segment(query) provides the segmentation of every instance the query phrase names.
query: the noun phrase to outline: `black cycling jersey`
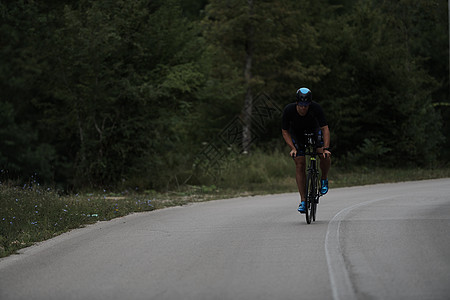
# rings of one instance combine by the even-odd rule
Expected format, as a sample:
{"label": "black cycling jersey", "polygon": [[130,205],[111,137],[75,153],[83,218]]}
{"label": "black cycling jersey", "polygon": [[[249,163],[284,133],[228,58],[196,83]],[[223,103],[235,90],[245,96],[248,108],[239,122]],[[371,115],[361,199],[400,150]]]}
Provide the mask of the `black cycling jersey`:
{"label": "black cycling jersey", "polygon": [[301,139],[306,131],[311,132],[316,132],[320,128],[328,125],[325,115],[320,105],[316,102],[312,102],[309,106],[308,113],[304,116],[300,116],[297,111],[296,106],[298,104],[294,103],[288,104],[284,109],[282,119],[282,129],[288,130],[292,137],[296,137]]}

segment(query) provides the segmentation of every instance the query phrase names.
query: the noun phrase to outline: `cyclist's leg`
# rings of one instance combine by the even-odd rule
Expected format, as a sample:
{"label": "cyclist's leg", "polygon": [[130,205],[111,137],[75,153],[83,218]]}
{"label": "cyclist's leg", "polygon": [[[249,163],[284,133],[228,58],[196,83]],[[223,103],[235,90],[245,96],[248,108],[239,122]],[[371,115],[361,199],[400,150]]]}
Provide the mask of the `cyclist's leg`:
{"label": "cyclist's leg", "polygon": [[329,190],[328,185],[328,172],[330,168],[331,164],[331,158],[329,157],[325,158],[322,156],[321,155],[320,162],[320,168],[322,172],[320,184],[320,193],[323,195],[327,194],[328,190]]}
{"label": "cyclist's leg", "polygon": [[302,156],[298,156],[294,159],[296,167],[296,181],[301,200],[302,202],[306,200],[305,184],[306,182],[306,160],[304,155]]}
{"label": "cyclist's leg", "polygon": [[329,156],[326,158],[322,156],[324,155],[320,155],[320,164],[321,174],[322,172],[321,178],[322,180],[326,180],[328,177],[328,173],[330,169],[331,165],[331,159]]}
{"label": "cyclist's leg", "polygon": [[296,181],[301,200],[303,203],[306,199],[305,185],[306,181],[306,169],[305,148],[304,143],[297,143],[297,141],[293,138],[292,140],[294,145],[297,150],[297,155],[294,159],[294,160],[296,167]]}
{"label": "cyclist's leg", "polygon": [[327,180],[329,171],[331,166],[331,159],[329,156],[325,158],[322,154],[323,152],[323,138],[322,131],[318,127],[315,132],[316,136],[316,142],[318,146],[317,151],[320,155],[319,156],[320,160],[320,164],[319,166],[321,170],[321,179],[323,180]]}
{"label": "cyclist's leg", "polygon": [[321,170],[321,172],[320,193],[323,195],[327,193],[328,191],[328,173],[330,169],[331,165],[331,159],[329,156],[325,157],[323,155],[323,147],[324,143],[323,140],[323,136],[321,131],[319,128],[315,131],[316,135],[316,145],[318,146],[317,151],[319,154],[320,162],[319,166]]}

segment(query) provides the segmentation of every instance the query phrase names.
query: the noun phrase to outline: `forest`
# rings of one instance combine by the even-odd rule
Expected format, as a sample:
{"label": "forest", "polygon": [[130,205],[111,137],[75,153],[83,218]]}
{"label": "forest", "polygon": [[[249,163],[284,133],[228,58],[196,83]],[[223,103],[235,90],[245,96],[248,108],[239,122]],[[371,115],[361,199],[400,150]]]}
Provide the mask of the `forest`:
{"label": "forest", "polygon": [[25,180],[33,178],[43,184],[55,185],[68,190],[125,186],[159,190],[178,184],[202,184],[202,174],[217,169],[225,158],[262,153],[289,153],[281,136],[281,110],[295,100],[296,89],[310,87],[315,101],[323,106],[331,130],[333,162],[336,166],[429,167],[448,165],[450,157],[449,52],[448,3],[442,0],[201,0],[72,0],[50,1],[0,1],[0,180]]}

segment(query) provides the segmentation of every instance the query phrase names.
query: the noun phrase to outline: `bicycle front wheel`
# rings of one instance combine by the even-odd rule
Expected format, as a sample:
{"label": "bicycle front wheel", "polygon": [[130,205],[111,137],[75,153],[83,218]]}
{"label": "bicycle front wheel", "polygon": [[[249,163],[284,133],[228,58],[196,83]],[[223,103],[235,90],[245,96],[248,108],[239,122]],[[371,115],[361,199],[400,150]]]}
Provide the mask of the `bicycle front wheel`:
{"label": "bicycle front wheel", "polygon": [[315,174],[311,174],[312,180],[311,178],[312,183],[311,194],[310,192],[311,206],[311,213],[310,213],[312,221],[316,221],[317,204],[318,194],[318,184],[317,175]]}
{"label": "bicycle front wheel", "polygon": [[306,211],[305,215],[307,224],[311,224],[311,220],[315,220],[316,202],[315,204],[316,184],[315,177],[312,173],[308,173],[307,175],[306,186]]}
{"label": "bicycle front wheel", "polygon": [[311,203],[311,217],[312,221],[314,221],[315,223],[316,219],[317,205],[317,203],[315,197],[314,197]]}

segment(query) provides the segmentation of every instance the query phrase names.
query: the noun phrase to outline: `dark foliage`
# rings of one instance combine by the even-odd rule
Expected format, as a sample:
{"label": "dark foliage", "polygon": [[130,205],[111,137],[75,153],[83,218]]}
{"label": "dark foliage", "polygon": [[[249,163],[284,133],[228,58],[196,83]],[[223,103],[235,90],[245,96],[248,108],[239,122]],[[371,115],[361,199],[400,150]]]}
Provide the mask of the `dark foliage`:
{"label": "dark foliage", "polygon": [[[333,151],[339,163],[373,166],[395,166],[399,159],[407,165],[428,165],[449,160],[449,90],[447,1],[438,0],[364,1],[305,0],[259,1],[229,0],[155,1],[93,0],[67,1],[55,3],[44,1],[13,1],[0,3],[0,169],[11,179],[37,177],[44,183],[57,185],[63,188],[124,187],[162,189],[187,182],[197,183],[193,164],[207,145],[215,145],[220,133],[235,118],[245,113],[244,100],[263,92],[280,108],[292,101],[297,88],[308,85],[313,91],[314,99],[323,105],[330,123]],[[267,150],[283,147],[278,120],[271,119],[263,134],[254,137],[252,146]]]}

